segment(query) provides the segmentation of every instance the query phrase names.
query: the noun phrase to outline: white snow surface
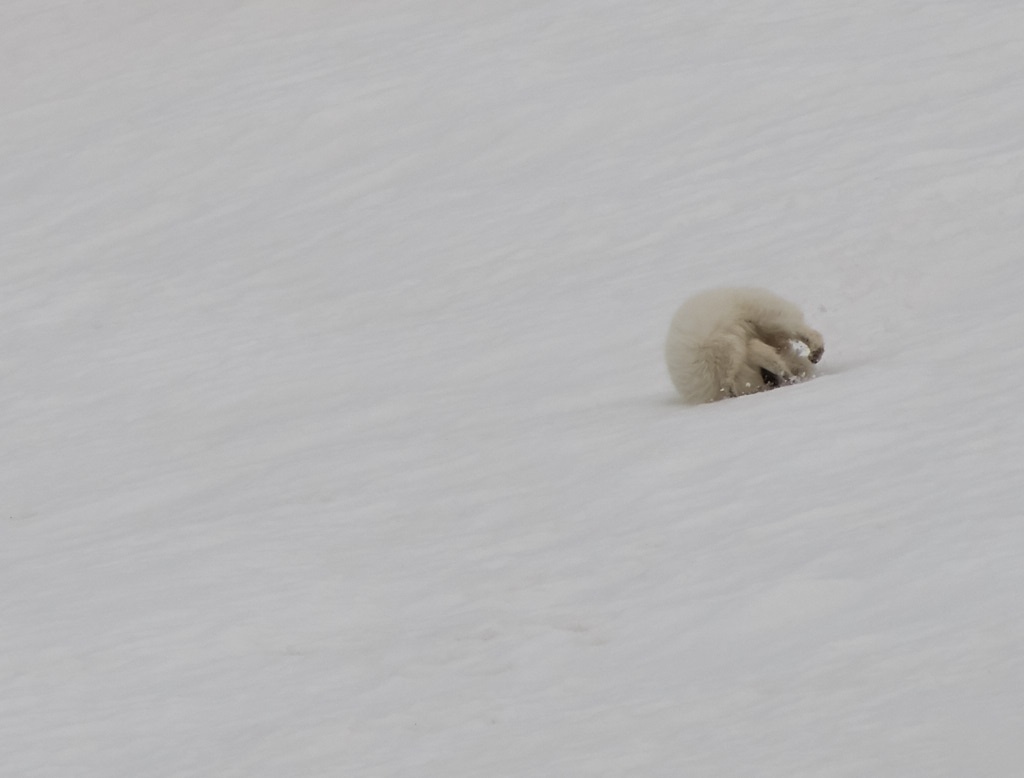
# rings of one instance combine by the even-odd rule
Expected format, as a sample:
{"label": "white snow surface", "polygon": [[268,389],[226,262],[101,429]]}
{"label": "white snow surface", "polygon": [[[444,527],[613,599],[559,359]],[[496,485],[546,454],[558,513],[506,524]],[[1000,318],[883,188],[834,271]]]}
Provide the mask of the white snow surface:
{"label": "white snow surface", "polygon": [[[0,19],[0,774],[13,777],[208,776],[1018,776],[1024,773],[1024,345],[1024,5],[1006,0],[459,1],[4,0]],[[660,354],[671,313],[692,291],[724,284],[764,285],[800,304],[828,344],[819,377],[797,387],[691,408],[676,400]]]}

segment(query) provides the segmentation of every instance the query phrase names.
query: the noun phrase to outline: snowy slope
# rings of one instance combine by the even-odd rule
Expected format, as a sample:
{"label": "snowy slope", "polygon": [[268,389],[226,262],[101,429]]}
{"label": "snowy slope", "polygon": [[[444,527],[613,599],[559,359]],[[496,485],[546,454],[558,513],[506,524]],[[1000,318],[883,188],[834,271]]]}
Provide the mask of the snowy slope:
{"label": "snowy slope", "polygon": [[[1018,776],[1024,759],[1024,521],[1024,428],[1016,396],[1023,381],[1024,8],[1009,2],[768,2],[364,0],[360,2],[6,0],[0,7],[0,747],[0,774],[15,776]],[[798,387],[692,409],[675,401],[660,352],[671,311],[693,290],[728,283],[765,284],[800,303],[827,340],[821,376]]]}

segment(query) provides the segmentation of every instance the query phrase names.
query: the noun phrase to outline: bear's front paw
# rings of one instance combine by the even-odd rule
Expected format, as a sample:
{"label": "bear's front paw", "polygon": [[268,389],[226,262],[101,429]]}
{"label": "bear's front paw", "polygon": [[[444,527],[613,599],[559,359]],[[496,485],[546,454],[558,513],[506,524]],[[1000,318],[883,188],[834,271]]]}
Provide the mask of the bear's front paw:
{"label": "bear's front paw", "polygon": [[822,335],[815,330],[811,329],[802,333],[800,339],[807,345],[809,352],[808,357],[812,363],[817,364],[822,358],[824,351],[824,341]]}

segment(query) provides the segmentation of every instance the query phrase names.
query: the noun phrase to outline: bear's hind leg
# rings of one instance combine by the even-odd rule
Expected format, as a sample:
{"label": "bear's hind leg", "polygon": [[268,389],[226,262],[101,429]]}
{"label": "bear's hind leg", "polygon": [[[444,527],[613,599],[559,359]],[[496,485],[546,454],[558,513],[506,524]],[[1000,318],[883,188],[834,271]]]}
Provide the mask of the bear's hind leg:
{"label": "bear's hind leg", "polygon": [[748,359],[750,366],[760,371],[762,376],[766,373],[774,379],[774,381],[765,378],[765,383],[774,386],[791,381],[795,377],[788,361],[774,348],[763,341],[752,337],[747,344]]}

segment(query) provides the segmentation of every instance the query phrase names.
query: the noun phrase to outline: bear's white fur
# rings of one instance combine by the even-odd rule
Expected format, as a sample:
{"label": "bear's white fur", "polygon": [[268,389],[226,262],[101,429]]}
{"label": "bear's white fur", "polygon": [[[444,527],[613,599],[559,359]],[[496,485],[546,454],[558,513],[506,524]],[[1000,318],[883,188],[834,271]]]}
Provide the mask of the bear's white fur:
{"label": "bear's white fur", "polygon": [[[758,288],[722,288],[702,292],[687,300],[678,310],[672,319],[665,346],[665,358],[673,384],[687,403],[702,403],[759,392],[808,377],[825,350],[821,333],[807,325],[798,307],[767,290]],[[796,343],[804,343],[809,353],[805,356]]]}

